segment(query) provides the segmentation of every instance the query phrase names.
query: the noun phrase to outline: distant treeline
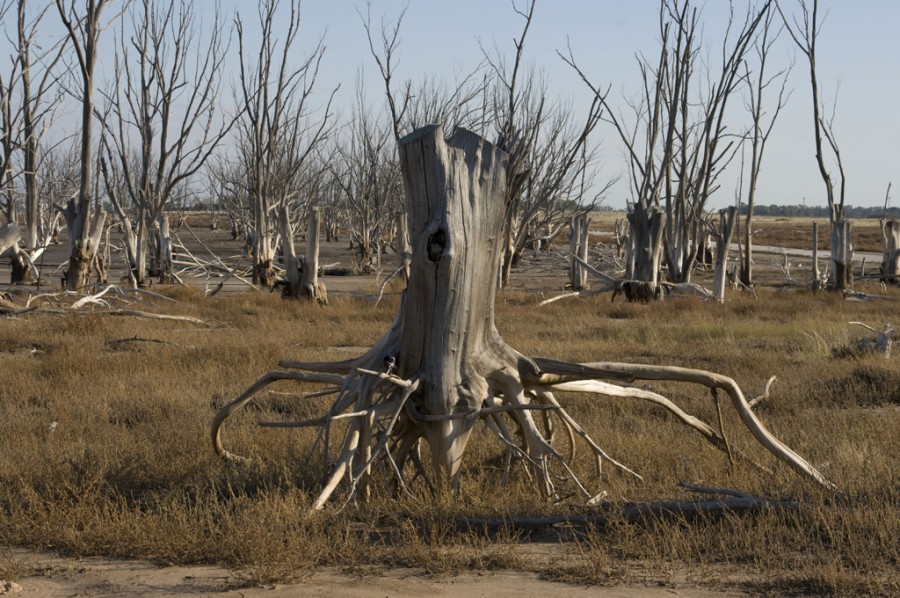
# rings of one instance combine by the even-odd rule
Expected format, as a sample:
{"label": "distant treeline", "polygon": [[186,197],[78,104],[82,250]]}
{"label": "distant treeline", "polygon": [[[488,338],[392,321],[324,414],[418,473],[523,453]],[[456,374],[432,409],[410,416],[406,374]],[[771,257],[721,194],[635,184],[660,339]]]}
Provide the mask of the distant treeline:
{"label": "distant treeline", "polygon": [[[754,207],[754,214],[760,216],[804,217],[821,218],[828,218],[829,213],[827,206],[783,205],[759,205]],[[882,218],[885,214],[884,207],[859,207],[847,205],[844,209],[844,216],[848,218]],[[886,214],[889,219],[895,219],[900,218],[900,207],[889,207]],[[740,213],[746,214],[747,206],[741,204]]]}

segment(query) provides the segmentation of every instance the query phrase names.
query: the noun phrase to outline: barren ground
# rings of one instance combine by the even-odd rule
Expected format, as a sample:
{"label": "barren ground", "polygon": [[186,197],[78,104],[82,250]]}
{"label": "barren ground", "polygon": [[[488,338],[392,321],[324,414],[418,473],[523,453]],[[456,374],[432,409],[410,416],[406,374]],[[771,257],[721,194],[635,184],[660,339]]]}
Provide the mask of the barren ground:
{"label": "barren ground", "polygon": [[[485,574],[469,573],[443,579],[428,578],[420,571],[409,569],[346,571],[331,568],[317,571],[301,584],[254,587],[224,568],[211,566],[160,566],[149,562],[103,558],[68,558],[16,549],[10,555],[34,572],[19,579],[8,595],[39,596],[48,598],[89,597],[138,597],[210,596],[256,598],[289,596],[367,598],[371,597],[410,598],[429,596],[448,598],[472,598],[481,596],[495,598],[518,598],[526,596],[540,596],[546,598],[590,597],[611,598],[657,598],[677,596],[701,598],[736,598],[751,595],[733,590],[697,589],[690,571],[673,571],[670,583],[664,586],[585,586],[542,580],[537,574],[514,571],[498,571]],[[737,580],[737,575],[731,575],[731,581]]]}

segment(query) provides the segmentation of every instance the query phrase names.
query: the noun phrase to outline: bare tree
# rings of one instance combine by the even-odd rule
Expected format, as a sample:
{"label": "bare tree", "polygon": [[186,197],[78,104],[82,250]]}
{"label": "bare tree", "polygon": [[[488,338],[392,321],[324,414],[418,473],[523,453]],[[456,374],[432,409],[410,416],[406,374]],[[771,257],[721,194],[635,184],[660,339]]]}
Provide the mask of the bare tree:
{"label": "bare tree", "polygon": [[510,152],[513,163],[508,172],[507,193],[507,217],[504,235],[504,259],[500,275],[500,285],[507,286],[512,268],[526,248],[538,244],[546,244],[562,232],[571,216],[590,212],[612,181],[588,198],[583,195],[593,185],[587,175],[596,155],[588,145],[589,136],[603,115],[603,103],[595,96],[582,124],[577,123],[571,106],[548,101],[548,84],[534,70],[525,68],[523,55],[526,40],[534,15],[536,0],[530,0],[523,9],[513,4],[513,11],[524,20],[521,34],[514,40],[515,54],[510,67],[497,52],[482,51],[494,77],[493,97],[485,118],[495,123],[498,145]]}
{"label": "bare tree", "polygon": [[893,219],[889,220],[887,217],[887,213],[890,202],[890,197],[891,183],[889,183],[885,195],[884,213],[880,221],[880,226],[882,233],[882,239],[883,255],[881,272],[882,276],[882,281],[897,284],[900,280],[900,220]]}
{"label": "bare tree", "polygon": [[83,13],[78,12],[76,0],[55,0],[58,11],[77,59],[81,83],[82,120],[80,158],[80,184],[77,198],[70,199],[66,208],[66,219],[69,232],[69,262],[65,277],[65,286],[71,290],[78,290],[87,284],[91,266],[99,245],[105,214],[99,210],[92,210],[93,190],[93,151],[94,73],[97,57],[97,46],[102,32],[108,25],[101,24],[101,16],[111,0],[86,0]]}
{"label": "bare tree", "polygon": [[181,188],[196,175],[231,128],[237,117],[217,119],[217,105],[221,90],[222,71],[227,49],[218,11],[213,14],[208,28],[200,27],[192,3],[141,0],[132,12],[130,32],[120,31],[115,57],[113,81],[106,95],[106,108],[101,114],[104,131],[102,142],[104,154],[101,164],[106,189],[115,212],[122,224],[130,275],[135,286],[144,286],[147,276],[159,276],[161,282],[173,282],[172,264],[162,249],[165,239],[160,233],[168,206]]}
{"label": "bare tree", "polygon": [[[756,56],[756,70],[752,73],[749,64],[745,63],[745,80],[748,92],[747,96],[746,107],[751,116],[749,180],[746,195],[746,212],[743,229],[743,241],[740,272],[740,282],[749,288],[753,283],[752,267],[753,215],[757,188],[766,144],[773,130],[776,121],[790,95],[787,90],[787,83],[793,64],[771,75],[767,72],[770,52],[780,35],[782,28],[772,32],[772,22],[775,17],[775,10],[766,13],[760,36],[753,45]],[[777,97],[772,111],[768,114],[764,109],[766,92],[773,84],[777,89]]]}
{"label": "bare tree", "polygon": [[[0,71],[0,197],[3,201],[2,210],[6,220],[6,225],[11,231],[17,220],[16,214],[15,189],[13,167],[14,155],[18,149],[19,131],[20,127],[19,118],[19,111],[14,108],[13,99],[13,91],[21,75],[21,61],[12,59],[8,75]],[[0,5],[0,18],[4,18],[13,6],[13,0],[4,0]],[[17,225],[15,231],[19,233]]]}
{"label": "bare tree", "polygon": [[[824,103],[820,95],[816,58],[816,46],[824,19],[819,17],[817,0],[812,0],[811,9],[808,0],[798,0],[801,17],[789,19],[779,3],[778,9],[792,39],[807,59],[809,70],[813,107],[814,135],[818,168],[825,187],[831,231],[831,253],[833,284],[834,291],[848,289],[852,286],[852,229],[850,221],[844,219],[843,211],[845,203],[846,177],[833,126],[835,105],[830,116],[826,120]],[[837,167],[837,182],[832,176],[831,167]]]}
{"label": "bare tree", "polygon": [[419,127],[438,122],[450,127],[478,128],[479,122],[483,128],[484,107],[477,102],[487,87],[486,82],[479,77],[479,68],[457,79],[451,84],[430,77],[417,81],[407,78],[399,86],[395,86],[399,47],[401,42],[400,33],[408,5],[404,5],[394,21],[383,19],[377,31],[373,24],[371,10],[372,4],[369,0],[365,15],[358,11],[367,39],[371,55],[382,78],[388,111],[390,115],[394,139],[398,140],[405,134]]}
{"label": "bare tree", "polygon": [[[11,51],[9,76],[0,75],[0,183],[0,196],[8,226],[19,234],[24,247],[20,246],[18,241],[11,246],[11,283],[28,283],[36,271],[33,260],[38,258],[51,240],[40,235],[40,212],[49,206],[41,204],[38,192],[41,137],[52,124],[54,111],[62,92],[56,68],[68,38],[54,40],[47,36],[38,37],[40,26],[51,5],[47,4],[32,10],[33,4],[23,0],[8,0],[0,9],[4,16],[15,8],[15,19],[7,22],[15,23],[15,30],[6,32]],[[24,209],[24,227],[18,227],[20,198]]]}
{"label": "bare tree", "polygon": [[[251,212],[253,267],[253,282],[262,286],[271,286],[275,282],[274,261],[279,239],[277,223],[279,208],[298,195],[297,180],[331,130],[330,99],[316,121],[313,117],[310,101],[325,48],[321,39],[311,53],[296,66],[293,58],[300,29],[300,0],[289,0],[290,16],[282,23],[285,29],[284,38],[279,42],[276,30],[281,23],[275,16],[280,0],[262,0],[259,4],[258,15],[261,32],[260,47],[254,51],[247,46],[241,18],[236,19],[240,56],[239,100],[244,108],[238,132],[246,176],[245,184],[252,208]],[[256,53],[256,59],[251,61],[250,52]]]}
{"label": "bare tree", "polygon": [[403,194],[396,155],[396,143],[391,130],[391,125],[385,118],[378,118],[366,104],[364,91],[360,85],[357,92],[357,100],[351,120],[337,144],[336,162],[329,165],[335,182],[340,186],[343,201],[348,210],[348,224],[350,228],[351,244],[356,246],[358,253],[357,270],[370,273],[376,266],[374,260],[380,255],[383,238],[394,223],[394,214],[403,207]]}
{"label": "bare tree", "polygon": [[[403,7],[394,21],[382,19],[380,27],[373,26],[370,1],[365,14],[358,12],[365,32],[371,55],[382,78],[389,120],[386,124],[366,106],[364,94],[359,83],[352,122],[338,149],[343,159],[343,174],[335,179],[341,182],[353,242],[358,243],[359,253],[358,267],[363,270],[377,268],[384,237],[392,237],[395,227],[400,235],[396,214],[406,211],[397,158],[397,143],[402,136],[418,127],[437,122],[445,123],[451,128],[476,126],[482,119],[482,106],[476,102],[486,87],[477,70],[448,84],[432,77],[416,81],[407,78],[398,86],[396,82],[400,33],[407,6]],[[402,252],[402,238],[395,249]]]}
{"label": "bare tree", "polygon": [[[657,296],[656,283],[659,273],[654,271],[661,248],[642,244],[657,240],[657,226],[663,229],[663,250],[670,280],[676,283],[689,282],[698,258],[704,251],[709,228],[705,210],[708,200],[719,188],[718,178],[735,156],[742,136],[730,134],[725,123],[731,97],[747,76],[746,60],[753,43],[766,21],[773,0],[748,8],[742,20],[732,13],[721,46],[721,62],[715,72],[710,65],[701,73],[700,11],[687,0],[661,0],[659,9],[660,31],[660,54],[655,64],[643,57],[637,58],[643,84],[639,100],[630,103],[634,124],[629,128],[624,117],[609,109],[606,118],[614,127],[627,150],[633,198],[629,220],[630,234],[640,237],[640,242],[632,242],[628,273],[641,278],[625,281],[636,288],[649,285],[633,294],[634,298],[645,299]],[[575,69],[604,107],[608,106],[608,92],[595,86],[577,66],[571,51],[565,60]]]}
{"label": "bare tree", "polygon": [[[328,169],[323,175],[321,184],[317,187],[318,191],[315,203],[320,209],[320,214],[325,234],[326,242],[339,242],[342,229],[349,225],[349,218],[342,191],[339,176],[333,169]],[[325,164],[333,164],[332,157],[324,157]]]}

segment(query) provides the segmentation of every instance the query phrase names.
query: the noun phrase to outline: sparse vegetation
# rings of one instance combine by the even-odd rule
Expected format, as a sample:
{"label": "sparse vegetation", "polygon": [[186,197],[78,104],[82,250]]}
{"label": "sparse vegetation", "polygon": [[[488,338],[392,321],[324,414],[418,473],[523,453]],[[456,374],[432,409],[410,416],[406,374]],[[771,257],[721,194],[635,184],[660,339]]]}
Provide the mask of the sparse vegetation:
{"label": "sparse vegetation", "polygon": [[[318,517],[306,514],[326,470],[320,460],[305,462],[313,432],[259,429],[255,420],[298,419],[319,413],[328,399],[302,399],[303,388],[285,383],[233,422],[228,432],[231,443],[256,459],[249,466],[220,462],[210,449],[207,430],[214,411],[279,359],[340,359],[378,338],[398,308],[394,299],[375,305],[338,296],[327,309],[282,301],[272,294],[239,294],[216,300],[179,288],[177,313],[201,318],[207,325],[88,315],[33,315],[1,321],[0,352],[5,378],[0,405],[0,545],[52,549],[65,554],[141,557],[162,563],[225,563],[253,583],[301,581],[314,567],[331,564],[373,574],[383,567],[410,566],[442,578],[466,570],[509,568],[538,572],[547,579],[594,584],[672,582],[673,569],[690,568],[690,585],[741,588],[758,594],[832,595],[889,595],[900,590],[898,538],[900,521],[896,486],[899,370],[893,357],[835,352],[862,336],[848,321],[898,321],[898,302],[846,302],[832,295],[759,291],[759,299],[735,293],[725,305],[711,306],[690,298],[643,306],[595,300],[537,306],[538,298],[508,290],[497,302],[497,321],[504,338],[529,353],[579,361],[607,359],[706,367],[732,375],[749,393],[760,392],[769,376],[778,376],[769,398],[756,408],[766,425],[839,484],[838,495],[825,493],[768,456],[726,412],[725,426],[735,446],[747,455],[734,464],[653,406],[572,395],[562,400],[609,453],[644,475],[643,483],[610,468],[594,483],[608,490],[607,503],[590,509],[576,502],[549,505],[537,498],[523,471],[515,471],[503,486],[503,448],[493,440],[473,444],[463,473],[460,497],[432,497],[421,483],[412,487],[413,495],[392,499],[388,476],[376,477],[372,500],[333,505]],[[680,480],[792,501],[792,508],[680,518],[653,516],[636,523],[614,517],[601,526],[548,526],[529,531],[511,525],[487,530],[465,524],[466,518],[500,519],[512,515],[615,513],[628,504],[695,498],[676,484]],[[715,421],[714,406],[707,395],[674,386],[664,389],[691,410]],[[0,578],[24,574],[21,562],[0,567]],[[136,337],[166,342],[115,342]],[[548,541],[554,549],[537,552]]]}

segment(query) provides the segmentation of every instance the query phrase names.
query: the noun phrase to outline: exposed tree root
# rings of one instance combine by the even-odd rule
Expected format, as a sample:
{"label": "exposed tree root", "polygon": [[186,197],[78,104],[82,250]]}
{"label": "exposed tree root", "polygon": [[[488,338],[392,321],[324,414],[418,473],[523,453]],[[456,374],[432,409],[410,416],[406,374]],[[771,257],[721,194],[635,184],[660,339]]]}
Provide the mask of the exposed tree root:
{"label": "exposed tree root", "polygon": [[[311,507],[321,510],[345,479],[346,496],[369,493],[369,477],[376,465],[394,477],[399,490],[409,487],[408,465],[430,485],[456,487],[464,451],[474,426],[482,421],[507,449],[507,463],[521,462],[544,497],[555,502],[578,491],[589,504],[598,500],[572,467],[576,444],[586,447],[599,469],[605,461],[633,475],[639,475],[609,455],[553,396],[559,390],[641,399],[662,406],[718,448],[733,454],[722,432],[721,417],[718,430],[682,410],[672,400],[650,391],[611,383],[653,380],[686,382],[725,392],[745,425],[769,451],[801,473],[832,489],[833,484],[801,457],[770,434],[754,414],[736,383],[730,378],[701,370],[603,362],[581,364],[523,356],[503,341],[494,325],[494,304],[504,222],[508,155],[474,134],[459,130],[447,140],[439,126],[428,126],[400,141],[400,154],[410,214],[409,228],[412,251],[408,283],[395,321],[377,344],[359,358],[333,363],[281,362],[282,371],[268,373],[216,414],[212,429],[213,446],[222,457],[241,460],[223,447],[220,430],[225,420],[271,383],[286,379],[323,384],[340,389],[323,417],[282,425],[319,427],[325,466],[331,473]],[[341,452],[333,463],[327,454],[333,423],[343,418]],[[419,459],[419,444],[428,447],[434,476],[430,481]],[[566,448],[554,432],[565,430]]]}
{"label": "exposed tree root", "polygon": [[[330,363],[282,362],[282,366],[296,371],[274,371],[262,377],[244,393],[219,411],[211,429],[215,451],[227,459],[246,461],[224,449],[221,439],[221,427],[226,419],[275,381],[288,380],[318,383],[341,388],[327,413],[319,418],[290,422],[258,422],[265,427],[317,427],[327,434],[334,421],[350,420],[337,462],[331,467],[331,474],[312,506],[321,510],[346,476],[350,495],[365,485],[374,464],[384,464],[402,489],[409,485],[404,472],[424,435],[423,426],[430,422],[457,420],[480,420],[508,449],[511,462],[523,460],[543,494],[550,499],[560,498],[559,481],[567,481],[589,500],[593,495],[573,472],[570,463],[554,445],[553,435],[541,430],[532,414],[536,411],[568,432],[567,441],[573,452],[576,437],[595,455],[598,471],[604,461],[640,479],[640,475],[608,455],[554,397],[553,391],[568,391],[648,401],[663,408],[718,449],[728,451],[728,445],[722,432],[681,409],[675,402],[660,394],[639,388],[617,385],[599,378],[687,382],[725,391],[732,405],[754,437],[776,457],[829,489],[835,486],[816,469],[771,434],[753,412],[738,385],[728,377],[701,370],[619,363],[571,363],[519,357],[516,371],[507,363],[484,376],[488,387],[485,399],[477,409],[445,415],[427,414],[418,391],[422,379],[402,379],[391,373],[394,343],[390,334],[375,349],[354,360]],[[729,504],[712,501],[721,508],[753,507],[758,501],[737,500]],[[513,349],[504,347],[513,356]]]}

